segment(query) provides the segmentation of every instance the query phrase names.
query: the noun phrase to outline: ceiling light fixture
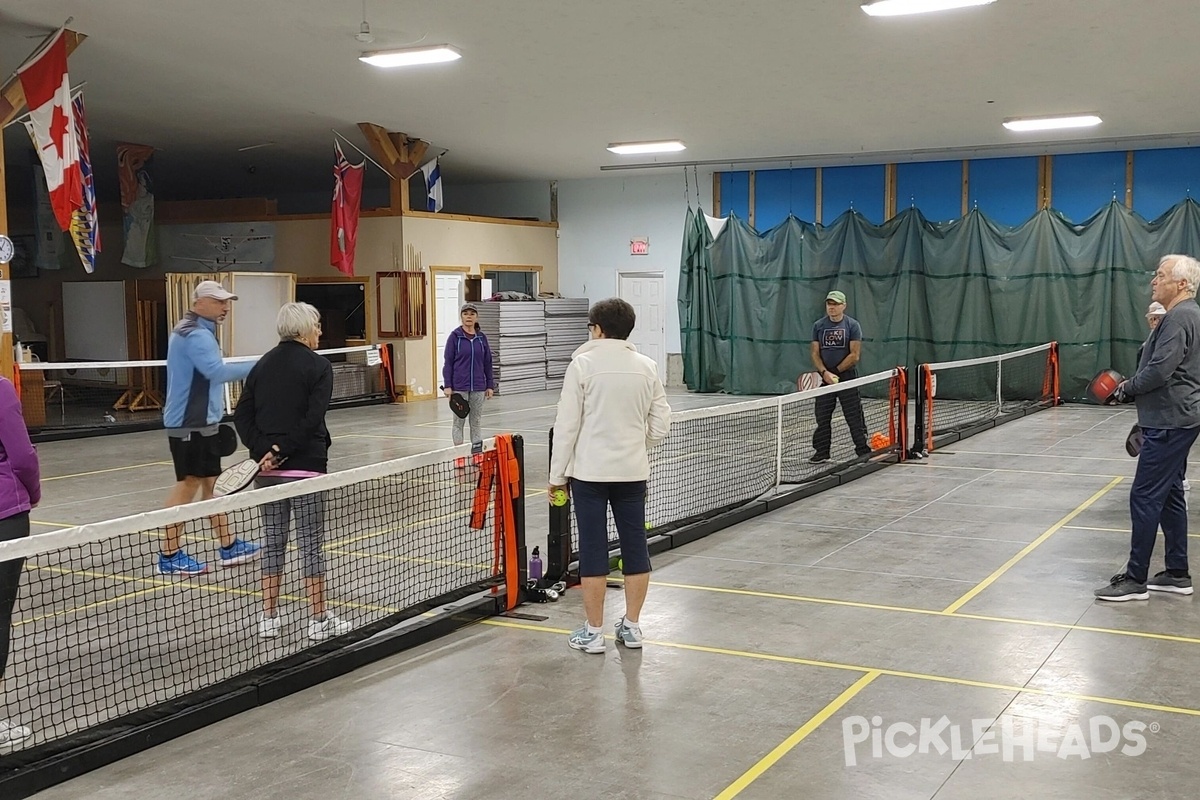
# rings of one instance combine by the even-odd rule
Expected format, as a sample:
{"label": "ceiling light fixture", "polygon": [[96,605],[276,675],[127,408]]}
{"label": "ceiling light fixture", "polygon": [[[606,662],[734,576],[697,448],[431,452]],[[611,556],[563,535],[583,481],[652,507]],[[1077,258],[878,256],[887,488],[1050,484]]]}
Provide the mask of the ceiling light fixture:
{"label": "ceiling light fixture", "polygon": [[360,57],[361,61],[375,66],[387,68],[449,62],[461,59],[461,54],[458,49],[450,45],[436,45],[384,51],[378,51],[363,53]]}
{"label": "ceiling light fixture", "polygon": [[667,140],[659,141],[616,143],[609,144],[607,148],[610,152],[620,155],[636,155],[675,152],[686,150],[685,144],[678,140]]}
{"label": "ceiling light fixture", "polygon": [[988,5],[996,0],[876,0],[861,4],[862,10],[870,16],[898,16],[940,11],[966,7]]}
{"label": "ceiling light fixture", "polygon": [[1004,120],[1003,125],[1008,130],[1019,132],[1026,132],[1091,127],[1101,124],[1102,120],[1099,116],[1092,114],[1060,116],[1035,118],[1012,118]]}

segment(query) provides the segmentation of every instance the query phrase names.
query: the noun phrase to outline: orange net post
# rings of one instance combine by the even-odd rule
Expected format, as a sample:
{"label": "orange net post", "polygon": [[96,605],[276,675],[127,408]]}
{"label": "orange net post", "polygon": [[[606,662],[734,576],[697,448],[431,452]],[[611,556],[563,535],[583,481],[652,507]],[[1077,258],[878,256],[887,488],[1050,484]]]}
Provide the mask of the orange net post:
{"label": "orange net post", "polygon": [[495,500],[496,543],[500,550],[505,581],[505,610],[511,610],[520,603],[522,578],[522,547],[518,537],[517,504],[521,497],[521,472],[511,435],[501,435],[496,438],[496,458],[498,470]]}
{"label": "orange net post", "polygon": [[923,374],[925,405],[925,422],[926,448],[928,452],[933,452],[933,436],[934,432],[933,417],[933,378],[932,371],[928,365],[922,365],[921,369]]}
{"label": "orange net post", "polygon": [[1042,396],[1056,406],[1060,404],[1060,392],[1059,381],[1060,377],[1058,343],[1052,342],[1048,355],[1043,382]]}
{"label": "orange net post", "polygon": [[388,346],[384,345],[379,348],[381,360],[382,375],[386,385],[384,387],[390,401],[394,403],[397,399],[397,394],[395,388],[394,374],[391,362],[390,350]]}

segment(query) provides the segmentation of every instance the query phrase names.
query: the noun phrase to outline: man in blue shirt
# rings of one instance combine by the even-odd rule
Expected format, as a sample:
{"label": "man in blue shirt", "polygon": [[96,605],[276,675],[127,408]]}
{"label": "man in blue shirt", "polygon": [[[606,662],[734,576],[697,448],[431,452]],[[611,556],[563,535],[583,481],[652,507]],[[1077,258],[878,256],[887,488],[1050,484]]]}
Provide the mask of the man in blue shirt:
{"label": "man in blue shirt", "polygon": [[[846,298],[843,292],[834,290],[828,293],[826,300],[827,315],[813,324],[810,357],[825,386],[859,377],[856,367],[860,359],[862,334],[859,322],[845,314]],[[831,426],[834,410],[839,401],[858,456],[868,455],[871,451],[866,439],[866,425],[857,388],[818,396],[815,402],[816,426],[812,442],[815,453],[810,460],[813,464],[829,461],[831,452]]]}
{"label": "man in blue shirt", "polygon": [[[167,500],[168,507],[212,498],[215,480],[222,470],[218,431],[224,412],[223,383],[245,379],[253,365],[249,362],[228,364],[224,361],[215,335],[216,327],[228,314],[231,301],[238,298],[215,281],[207,280],[199,283],[194,291],[191,311],[184,314],[169,336],[167,360],[167,389],[163,415],[177,480]],[[160,574],[199,574],[207,571],[207,566],[188,555],[180,546],[181,524],[166,527],[158,564]],[[249,561],[257,555],[260,546],[236,538],[230,531],[224,515],[215,515],[209,519],[220,542],[220,561],[224,567]]]}

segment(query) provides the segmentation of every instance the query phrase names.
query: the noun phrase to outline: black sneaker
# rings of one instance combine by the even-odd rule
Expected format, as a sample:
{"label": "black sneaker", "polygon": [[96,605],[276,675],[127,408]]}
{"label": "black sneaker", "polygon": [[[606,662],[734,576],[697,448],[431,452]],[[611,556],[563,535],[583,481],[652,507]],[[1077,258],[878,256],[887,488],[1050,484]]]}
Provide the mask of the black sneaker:
{"label": "black sneaker", "polygon": [[871,455],[873,451],[870,447],[863,447],[859,448],[856,448],[856,456],[859,457],[867,456]]}
{"label": "black sneaker", "polygon": [[1095,597],[1100,600],[1116,602],[1121,602],[1133,600],[1149,600],[1149,594],[1146,584],[1137,582],[1124,573],[1113,576],[1108,585],[1094,591]]}
{"label": "black sneaker", "polygon": [[824,454],[816,453],[809,459],[809,463],[818,464],[827,462],[831,460],[829,455]]}
{"label": "black sneaker", "polygon": [[1193,595],[1192,578],[1188,575],[1177,577],[1165,571],[1158,573],[1147,582],[1147,588],[1151,591],[1173,593],[1183,595]]}

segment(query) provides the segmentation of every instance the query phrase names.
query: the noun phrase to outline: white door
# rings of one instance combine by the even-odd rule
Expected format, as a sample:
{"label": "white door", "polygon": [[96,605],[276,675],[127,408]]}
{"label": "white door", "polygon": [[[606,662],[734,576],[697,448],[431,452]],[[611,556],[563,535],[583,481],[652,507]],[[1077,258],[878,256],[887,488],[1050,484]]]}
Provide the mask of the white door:
{"label": "white door", "polygon": [[636,315],[636,323],[629,341],[634,344],[639,352],[655,360],[658,366],[660,380],[664,379],[666,366],[665,299],[665,280],[662,273],[636,273],[632,274],[619,274],[618,296],[633,305]]}
{"label": "white door", "polygon": [[432,384],[435,388],[442,383],[442,357],[445,342],[452,331],[460,325],[460,309],[465,295],[464,276],[460,273],[435,272],[435,288],[436,352],[437,358],[434,367],[434,379]]}

